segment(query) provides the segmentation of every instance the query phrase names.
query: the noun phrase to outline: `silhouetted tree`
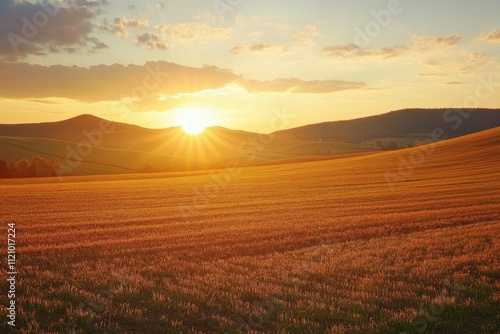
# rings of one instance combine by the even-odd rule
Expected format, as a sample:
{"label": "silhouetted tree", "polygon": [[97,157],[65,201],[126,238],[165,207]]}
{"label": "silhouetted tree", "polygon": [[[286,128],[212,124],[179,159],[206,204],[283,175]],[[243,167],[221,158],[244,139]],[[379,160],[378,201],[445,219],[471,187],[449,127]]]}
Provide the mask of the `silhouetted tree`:
{"label": "silhouetted tree", "polygon": [[56,167],[56,161],[50,161],[42,157],[36,156],[32,159],[28,172],[29,177],[43,177],[56,176],[57,172]]}
{"label": "silhouetted tree", "polygon": [[10,165],[10,173],[13,177],[20,178],[24,178],[29,176],[29,171],[30,163],[27,159],[22,159]]}
{"label": "silhouetted tree", "polygon": [[394,141],[390,141],[388,144],[387,149],[390,150],[398,150],[399,148],[399,147]]}
{"label": "silhouetted tree", "polygon": [[0,160],[0,178],[6,178],[10,177],[9,167],[6,161],[1,159]]}
{"label": "silhouetted tree", "polygon": [[34,156],[30,164],[29,160],[23,159],[7,165],[6,161],[0,160],[0,178],[12,177],[15,178],[38,177],[46,177],[57,176],[62,166],[59,160],[48,160],[42,157]]}

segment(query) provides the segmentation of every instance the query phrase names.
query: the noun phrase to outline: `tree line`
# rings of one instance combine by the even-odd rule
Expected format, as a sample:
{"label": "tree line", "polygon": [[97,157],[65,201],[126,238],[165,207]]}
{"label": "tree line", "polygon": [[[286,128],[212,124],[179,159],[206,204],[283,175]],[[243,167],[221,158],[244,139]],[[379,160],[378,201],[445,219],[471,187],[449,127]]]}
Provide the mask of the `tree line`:
{"label": "tree line", "polygon": [[4,160],[0,159],[0,178],[17,178],[40,177],[50,177],[57,176],[62,166],[61,162],[57,160],[49,160],[38,156],[32,158],[31,163],[28,159],[23,159],[12,163],[8,163]]}

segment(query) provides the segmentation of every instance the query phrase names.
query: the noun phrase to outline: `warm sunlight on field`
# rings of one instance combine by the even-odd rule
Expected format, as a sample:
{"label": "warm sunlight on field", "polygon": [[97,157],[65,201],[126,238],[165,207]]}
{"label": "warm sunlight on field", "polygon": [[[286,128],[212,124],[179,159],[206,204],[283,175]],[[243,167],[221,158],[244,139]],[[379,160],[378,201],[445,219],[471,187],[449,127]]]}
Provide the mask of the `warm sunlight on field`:
{"label": "warm sunlight on field", "polygon": [[0,0],[0,214],[2,273],[0,280],[0,334],[500,334],[500,0],[439,0],[292,1],[194,0]]}
{"label": "warm sunlight on field", "polygon": [[210,110],[204,109],[187,107],[185,108],[181,108],[179,112],[178,121],[181,126],[186,133],[190,135],[197,135],[204,131],[206,127],[212,125],[211,114]]}
{"label": "warm sunlight on field", "polygon": [[[336,160],[286,165],[245,168],[228,179],[226,173],[166,174],[127,176],[74,177],[65,182],[13,180],[1,190],[2,222],[16,220],[19,234],[19,325],[27,329],[23,333],[138,333],[493,333],[498,329],[500,228],[500,129],[481,133],[440,143],[421,165],[391,190],[384,177],[385,172],[397,169],[400,161],[421,148]],[[209,196],[201,196],[215,180],[221,185]],[[2,305],[6,305],[6,296],[1,294]],[[0,315],[5,319],[6,309],[2,308]]]}

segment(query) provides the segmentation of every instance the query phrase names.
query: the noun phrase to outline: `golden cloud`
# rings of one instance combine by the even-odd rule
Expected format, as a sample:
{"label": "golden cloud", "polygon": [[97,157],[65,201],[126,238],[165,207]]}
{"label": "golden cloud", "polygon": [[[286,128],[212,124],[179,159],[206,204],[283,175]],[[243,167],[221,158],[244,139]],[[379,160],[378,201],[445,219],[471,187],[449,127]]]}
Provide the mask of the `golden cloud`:
{"label": "golden cloud", "polygon": [[50,66],[22,63],[10,63],[0,62],[0,71],[3,75],[3,79],[0,83],[0,98],[15,99],[34,99],[63,98],[85,102],[133,100],[139,110],[152,110],[146,108],[153,106],[179,106],[187,100],[201,99],[212,90],[216,92],[226,92],[229,86],[240,87],[244,91],[251,93],[277,93],[318,94],[331,93],[343,90],[365,88],[366,83],[337,80],[322,80],[308,81],[294,78],[290,79],[281,78],[270,81],[249,80],[228,70],[212,66],[207,66],[199,68],[189,67],[162,61],[152,61],[142,65],[100,65],[88,67],[54,65]]}
{"label": "golden cloud", "polygon": [[479,41],[490,43],[500,43],[500,29],[493,29],[493,30],[487,33],[481,34],[478,38]]}

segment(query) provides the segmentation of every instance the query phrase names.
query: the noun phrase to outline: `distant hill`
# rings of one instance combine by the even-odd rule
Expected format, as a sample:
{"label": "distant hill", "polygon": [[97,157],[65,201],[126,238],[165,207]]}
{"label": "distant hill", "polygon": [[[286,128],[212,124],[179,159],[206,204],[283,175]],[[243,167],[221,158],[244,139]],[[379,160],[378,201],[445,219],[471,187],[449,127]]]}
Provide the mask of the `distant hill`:
{"label": "distant hill", "polygon": [[[0,124],[0,136],[31,137],[35,137],[57,139],[68,139],[66,138],[60,138],[68,134],[75,132],[80,132],[85,129],[89,130],[99,128],[100,122],[104,119],[91,115],[86,114],[65,120],[56,122],[35,123],[17,124]],[[123,123],[112,122],[118,131],[131,130],[139,131],[142,127]]]}
{"label": "distant hill", "polygon": [[448,138],[454,138],[482,131],[500,126],[500,109],[406,109],[391,112],[384,114],[351,120],[319,123],[276,132],[277,135],[283,138],[306,140],[334,140],[355,143],[373,144],[376,139],[402,141],[406,144],[412,140],[429,138],[433,130],[439,128],[443,129]]}
{"label": "distant hill", "polygon": [[[112,132],[104,134],[100,143],[91,149],[89,155],[82,157],[82,163],[71,170],[71,175],[115,174],[137,172],[147,165],[162,171],[182,171],[226,167],[228,161],[237,161],[239,165],[254,165],[316,160],[375,152],[381,150],[375,146],[380,142],[385,146],[392,141],[401,148],[413,145],[414,141],[423,141],[429,138],[434,129],[441,128],[450,139],[500,126],[500,110],[406,109],[381,115],[346,121],[329,122],[304,126],[274,133],[273,139],[263,144],[259,134],[216,127],[209,128],[197,136],[189,136],[181,128],[151,129],[123,123],[111,122],[114,128]],[[0,124],[0,158],[10,162],[40,156],[50,159],[57,159],[64,163],[69,151],[86,150],[80,146],[88,142],[84,132],[99,129],[103,119],[90,115],[83,115],[58,122],[22,124]]]}
{"label": "distant hill", "polygon": [[[136,172],[147,164],[160,171],[181,171],[225,167],[229,160],[236,161],[241,165],[250,165],[322,159],[337,155],[355,154],[378,151],[373,147],[332,141],[326,142],[303,140],[298,140],[276,137],[263,145],[259,140],[259,134],[249,132],[232,130],[220,127],[209,128],[197,136],[189,136],[179,127],[163,129],[148,129],[133,125],[112,122],[115,130],[103,135],[99,145],[91,145],[90,154],[82,157],[82,163],[71,170],[71,175],[114,174]],[[84,115],[58,122],[31,124],[0,125],[0,158],[10,163],[23,159],[30,159],[34,156],[40,156],[49,159],[57,159],[64,163],[69,151],[77,152],[80,143],[89,143],[83,132],[99,129],[102,119],[91,115]]]}

